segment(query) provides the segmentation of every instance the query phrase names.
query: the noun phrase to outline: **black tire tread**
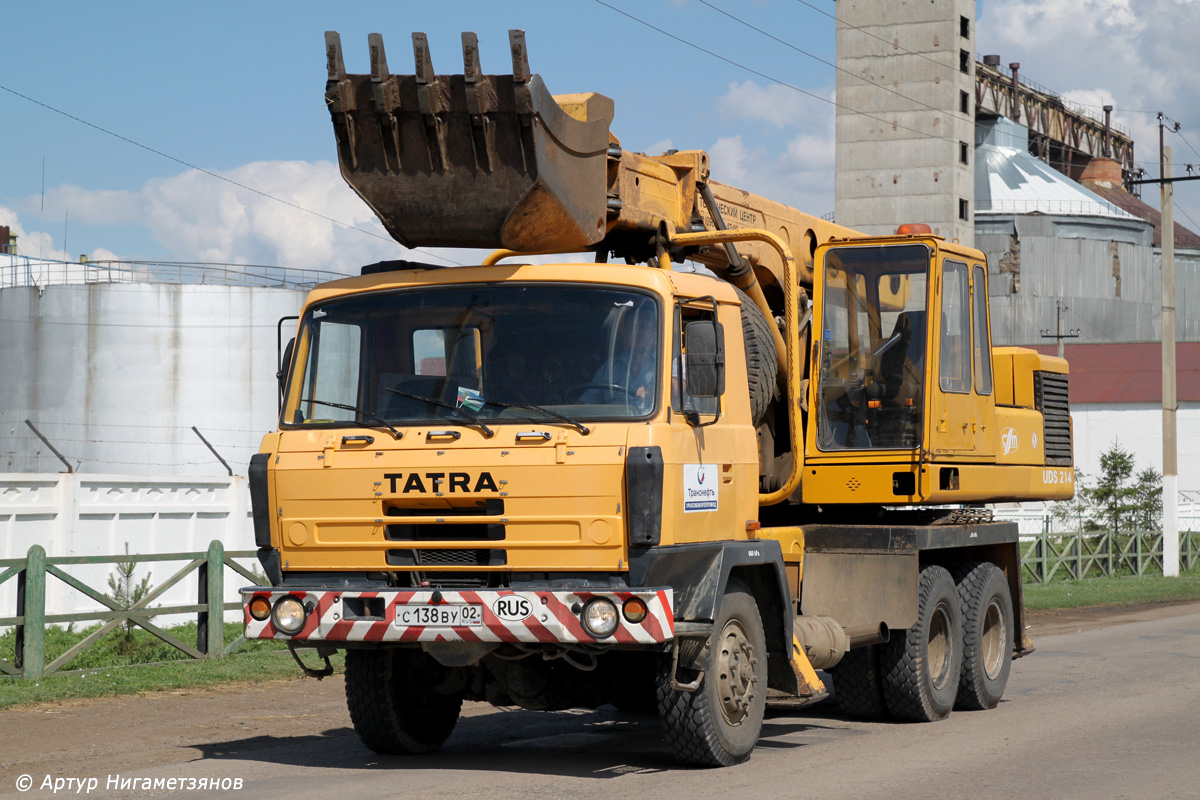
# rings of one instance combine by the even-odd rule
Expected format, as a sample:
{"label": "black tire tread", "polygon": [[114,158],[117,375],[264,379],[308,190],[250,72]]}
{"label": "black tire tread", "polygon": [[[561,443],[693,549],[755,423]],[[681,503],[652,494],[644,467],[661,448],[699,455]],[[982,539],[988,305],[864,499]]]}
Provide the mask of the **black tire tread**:
{"label": "black tire tread", "polygon": [[994,564],[987,562],[977,562],[961,565],[955,575],[963,622],[963,661],[955,708],[963,710],[985,710],[993,708],[998,704],[1008,679],[1008,671],[1011,664],[1011,650],[1007,655],[1008,662],[998,678],[997,684],[989,689],[980,660],[983,656],[978,644],[982,634],[983,615],[977,613],[988,605],[989,584],[998,579],[1003,587],[1001,591],[1008,604],[1006,623],[1011,636],[1013,621],[1012,600],[1002,571]]}
{"label": "black tire tread", "polygon": [[[922,630],[928,601],[939,588],[952,594],[951,614],[956,617],[960,615],[955,588],[949,572],[944,567],[929,565],[921,569],[919,587],[918,622],[911,630],[895,636],[884,645],[880,655],[880,667],[885,703],[890,714],[898,720],[918,722],[937,721],[948,716],[953,706],[952,701],[946,709],[937,708],[928,679],[926,632]],[[961,619],[956,621],[950,639],[961,659]],[[961,660],[951,668],[961,668]]]}
{"label": "black tire tread", "polygon": [[885,718],[887,713],[879,667],[877,646],[870,646],[850,650],[830,673],[833,679],[835,697],[843,713],[856,719],[872,720]]}
{"label": "black tire tread", "polygon": [[[723,720],[714,720],[707,699],[705,682],[710,678],[707,673],[696,691],[683,693],[670,687],[671,658],[665,655],[660,661],[660,673],[655,685],[658,708],[665,738],[679,760],[688,764],[700,766],[729,766],[747,761],[753,748],[741,755],[730,753],[717,738],[716,728]],[[754,599],[745,585],[735,578],[730,578],[722,603],[722,607],[717,616],[721,617],[728,604],[748,603],[754,611],[750,619],[743,620],[750,628],[757,624],[757,640],[763,645],[759,661],[762,672],[762,705],[765,709],[766,662],[765,635]],[[720,629],[714,624],[714,637],[720,634]],[[755,632],[747,629],[748,636],[754,636]]]}
{"label": "black tire tread", "polygon": [[394,755],[429,753],[441,747],[456,725],[462,702],[461,697],[423,693],[423,707],[419,709],[412,705],[410,698],[401,695],[399,687],[403,684],[412,690],[420,691],[418,687],[403,680],[405,672],[402,653],[395,649],[373,650],[350,649],[346,654],[346,699],[354,729],[363,744],[376,753]]}
{"label": "black tire tread", "polygon": [[761,425],[776,392],[778,365],[772,325],[773,321],[769,320],[749,296],[735,286],[735,291],[742,303],[741,318],[748,376],[752,421],[754,427]]}

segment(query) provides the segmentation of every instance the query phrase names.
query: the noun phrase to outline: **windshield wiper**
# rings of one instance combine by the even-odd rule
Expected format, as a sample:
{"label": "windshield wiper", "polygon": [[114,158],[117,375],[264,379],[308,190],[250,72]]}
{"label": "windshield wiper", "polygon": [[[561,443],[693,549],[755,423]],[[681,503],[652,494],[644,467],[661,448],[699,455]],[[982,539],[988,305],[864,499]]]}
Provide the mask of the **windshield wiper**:
{"label": "windshield wiper", "polygon": [[459,414],[482,431],[487,438],[493,437],[495,432],[475,416],[466,412],[463,408],[454,406],[439,399],[407,392],[390,387],[384,387],[389,391],[401,396],[429,403],[450,410]]}
{"label": "windshield wiper", "polygon": [[[330,407],[357,413],[375,421],[390,431],[398,441],[404,435],[380,417],[366,410],[350,405],[333,402],[302,398],[299,402]],[[335,420],[339,423],[349,423],[360,427],[373,428],[378,426],[368,425],[357,420]]]}
{"label": "windshield wiper", "polygon": [[589,435],[590,429],[578,422],[568,417],[553,411],[534,405],[519,403],[511,403],[503,401],[485,400],[486,404],[498,406],[505,408],[518,408],[531,410],[539,412],[561,421],[579,430],[582,435]]}

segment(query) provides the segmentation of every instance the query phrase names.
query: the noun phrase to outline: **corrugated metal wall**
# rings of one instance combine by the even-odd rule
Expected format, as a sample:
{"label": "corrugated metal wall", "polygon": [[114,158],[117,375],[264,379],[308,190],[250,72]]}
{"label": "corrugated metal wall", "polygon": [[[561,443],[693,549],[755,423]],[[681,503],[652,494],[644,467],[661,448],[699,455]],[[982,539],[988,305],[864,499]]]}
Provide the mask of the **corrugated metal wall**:
{"label": "corrugated metal wall", "polygon": [[[981,233],[976,235],[976,246],[988,256],[993,338],[995,345],[1045,344],[1041,331],[1057,331],[1056,302],[1061,299],[1066,307],[1065,327],[1081,331],[1077,342],[1123,342],[1160,340],[1161,276],[1160,258],[1150,246],[1116,241],[1044,235]],[[1177,340],[1200,341],[1200,252],[1176,250]],[[1114,247],[1120,278],[1114,276]],[[1019,272],[1010,271],[1018,263]]]}

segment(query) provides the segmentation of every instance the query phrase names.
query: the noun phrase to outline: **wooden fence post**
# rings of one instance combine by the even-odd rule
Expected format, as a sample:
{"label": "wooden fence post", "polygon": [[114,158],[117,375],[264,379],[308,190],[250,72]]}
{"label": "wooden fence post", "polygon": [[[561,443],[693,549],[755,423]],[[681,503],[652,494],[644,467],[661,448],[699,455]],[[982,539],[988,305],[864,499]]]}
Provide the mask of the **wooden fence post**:
{"label": "wooden fence post", "polygon": [[46,553],[42,546],[35,544],[28,550],[25,569],[18,575],[17,615],[23,617],[23,624],[16,630],[16,654],[17,666],[21,668],[23,678],[42,678],[45,666],[45,602],[46,580]]}
{"label": "wooden fence post", "polygon": [[207,623],[207,649],[206,654],[209,659],[224,658],[224,579],[224,545],[218,540],[213,540],[209,546],[207,554],[207,602],[208,606]]}

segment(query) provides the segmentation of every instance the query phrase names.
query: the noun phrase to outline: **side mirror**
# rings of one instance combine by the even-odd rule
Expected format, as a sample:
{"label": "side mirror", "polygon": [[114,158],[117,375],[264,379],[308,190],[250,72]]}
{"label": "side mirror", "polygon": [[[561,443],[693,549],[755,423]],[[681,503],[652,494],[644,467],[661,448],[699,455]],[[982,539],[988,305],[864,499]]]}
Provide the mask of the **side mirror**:
{"label": "side mirror", "polygon": [[276,374],[280,398],[280,410],[282,410],[284,399],[285,383],[292,360],[295,342],[294,336],[288,343],[284,349],[279,369]]}
{"label": "side mirror", "polygon": [[687,352],[686,357],[686,393],[696,398],[712,398],[721,396],[725,389],[725,364],[723,326],[717,321],[696,320],[688,323],[686,327]]}

